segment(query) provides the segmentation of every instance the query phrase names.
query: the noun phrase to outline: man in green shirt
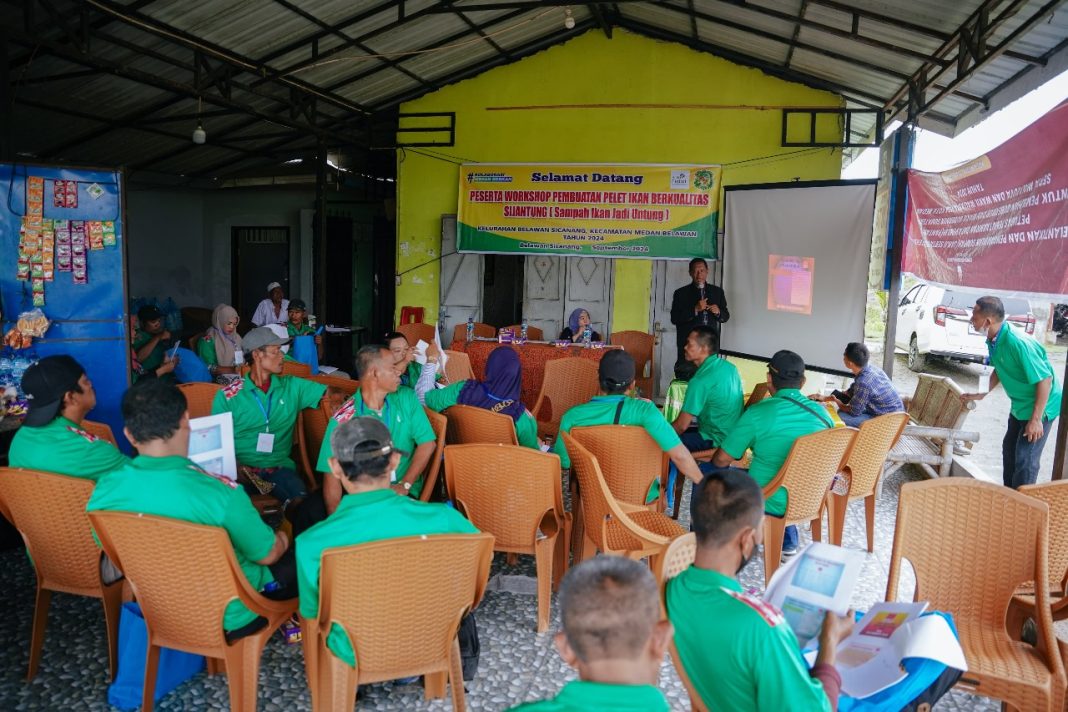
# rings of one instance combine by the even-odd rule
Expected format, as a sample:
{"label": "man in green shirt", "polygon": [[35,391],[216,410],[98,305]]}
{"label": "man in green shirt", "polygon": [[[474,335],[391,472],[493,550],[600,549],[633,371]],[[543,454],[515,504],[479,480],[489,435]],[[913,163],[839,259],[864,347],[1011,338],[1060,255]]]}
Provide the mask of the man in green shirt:
{"label": "man in green shirt", "polygon": [[[329,549],[389,539],[421,535],[479,533],[474,526],[454,509],[443,504],[426,503],[398,496],[391,490],[390,475],[398,467],[402,454],[396,447],[385,424],[374,416],[354,417],[337,426],[329,437],[332,455],[328,456],[329,480],[334,480],[345,492],[336,510],[330,517],[306,530],[296,538],[296,557],[301,617],[314,620],[319,614],[321,556]],[[350,666],[355,666],[354,652],[348,637],[340,626],[332,624],[326,643],[331,651]]]}
{"label": "man in green shirt", "polygon": [[668,617],[674,626],[676,650],[693,687],[708,709],[753,712],[760,710],[832,711],[837,707],[841,679],[834,667],[836,648],[852,629],[852,616],[825,615],[816,663],[810,671],[803,658],[796,636],[779,611],[758,598],[744,592],[736,577],[762,544],[764,502],[759,484],[741,470],[727,469],[710,472],[696,493],[691,522],[698,542],[694,565],[667,582],[665,598]]}
{"label": "man in green shirt", "polygon": [[[633,389],[636,370],[633,357],[622,349],[608,351],[599,362],[598,370],[601,395],[594,397],[586,403],[573,406],[562,415],[559,433],[570,432],[574,427],[618,424],[639,426],[645,429],[681,472],[695,483],[699,483],[702,476],[697,464],[676,433],[651,401],[631,397],[627,394]],[[562,436],[558,435],[552,451],[560,456],[562,469],[570,469],[570,460]],[[654,501],[657,495],[659,482],[654,482],[649,492],[648,501]]]}
{"label": "man in green shirt", "polygon": [[656,688],[661,662],[672,638],[672,623],[660,620],[660,607],[657,582],[646,565],[622,557],[598,556],[574,567],[564,576],[558,598],[561,614],[562,631],[556,634],[554,641],[563,660],[578,671],[580,680],[567,683],[554,699],[525,704],[513,709],[525,712],[585,712],[591,710],[666,712],[669,708],[666,697]]}
{"label": "man in green shirt", "polygon": [[[153,372],[163,364],[166,354],[167,343],[171,340],[172,336],[170,332],[163,327],[163,312],[154,305],[147,305],[140,308],[137,315],[139,327],[135,333],[132,345],[137,360],[145,372]],[[173,379],[173,375],[168,375],[168,379]]]}
{"label": "man in green shirt", "polygon": [[[805,363],[799,355],[791,351],[783,350],[775,353],[768,365],[767,385],[771,397],[753,405],[744,412],[721,443],[711,462],[715,468],[724,468],[742,458],[747,449],[752,449],[753,457],[748,473],[760,486],[764,486],[774,478],[785,461],[796,438],[834,426],[834,422],[824,406],[814,403],[800,393],[800,389],[804,384]],[[778,518],[784,516],[787,504],[787,491],[780,487],[767,500],[764,511]],[[796,526],[786,526],[784,535],[783,556],[791,556],[798,551],[798,535]]]}
{"label": "man in green shirt", "polygon": [[[710,326],[697,326],[692,329],[687,339],[684,350],[686,359],[698,368],[689,382],[681,411],[672,426],[690,452],[713,449],[719,446],[742,413],[744,402],[742,382],[737,367],[719,356],[719,333]],[[698,425],[698,432],[687,431],[696,417]]]}
{"label": "man in green shirt", "polygon": [[[238,562],[250,585],[273,598],[292,598],[295,594],[295,564],[285,532],[273,532],[261,519],[245,492],[235,483],[223,477],[208,473],[186,457],[189,445],[190,431],[186,399],[174,384],[156,379],[144,379],[135,383],[123,397],[122,406],[126,436],[140,453],[134,460],[99,479],[86,510],[133,512],[224,528],[229,536]],[[250,634],[262,628],[267,622],[238,601],[232,601],[226,608],[223,624],[229,640]]]}
{"label": "man in green shirt", "polygon": [[[285,325],[288,335],[291,339],[298,336],[313,336],[319,361],[323,359],[323,340],[321,334],[317,334],[315,329],[306,321],[307,309],[305,302],[300,299],[294,299],[289,302],[288,311],[288,319]],[[291,355],[287,352],[286,359],[294,360]]]}
{"label": "man in green shirt", "polygon": [[[1003,484],[1013,488],[1036,482],[1045,442],[1061,409],[1062,389],[1044,348],[1032,338],[1017,331],[1006,321],[1003,302],[995,296],[984,296],[976,301],[970,322],[973,328],[986,334],[990,365],[994,368],[989,387],[992,391],[1000,382],[1011,402],[1007,431],[1003,441]],[[965,394],[965,399],[980,400],[986,393]]]}
{"label": "man in green shirt", "polygon": [[305,483],[297,474],[295,464],[291,457],[294,427],[301,409],[318,407],[326,391],[325,385],[293,376],[281,375],[283,356],[280,347],[288,341],[279,337],[269,327],[259,327],[250,331],[242,340],[243,351],[251,357],[251,369],[247,375],[220,390],[213,401],[212,414],[232,412],[236,455],[244,473],[272,484],[271,494],[284,503],[304,497],[307,493]]}
{"label": "man in green shirt", "polygon": [[43,358],[24,373],[22,386],[30,402],[29,411],[11,443],[9,454],[9,466],[44,471],[96,480],[106,473],[124,466],[130,460],[113,445],[92,435],[81,428],[82,422],[96,404],[96,396],[91,382],[81,365],[69,355],[57,355]]}

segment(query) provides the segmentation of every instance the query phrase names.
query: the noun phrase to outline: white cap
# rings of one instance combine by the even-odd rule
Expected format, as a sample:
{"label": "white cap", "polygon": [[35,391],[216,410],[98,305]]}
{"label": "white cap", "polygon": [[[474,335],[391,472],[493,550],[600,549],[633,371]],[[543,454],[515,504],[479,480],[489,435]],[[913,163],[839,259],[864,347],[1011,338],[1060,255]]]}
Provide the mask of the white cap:
{"label": "white cap", "polygon": [[271,282],[267,287],[266,291],[269,293],[274,289],[277,288],[281,288],[281,284],[279,282],[275,281],[276,282]]}

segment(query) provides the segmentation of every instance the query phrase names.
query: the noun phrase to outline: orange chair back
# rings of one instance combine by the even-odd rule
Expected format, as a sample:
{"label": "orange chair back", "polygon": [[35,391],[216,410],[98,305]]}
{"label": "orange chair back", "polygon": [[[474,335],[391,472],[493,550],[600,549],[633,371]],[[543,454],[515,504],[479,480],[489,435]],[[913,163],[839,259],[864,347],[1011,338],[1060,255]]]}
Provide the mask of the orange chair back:
{"label": "orange chair back", "polygon": [[83,420],[81,424],[81,428],[92,435],[100,439],[108,442],[117,447],[117,442],[111,428],[108,424],[100,422],[88,420]]}
{"label": "orange chair back", "polygon": [[[474,322],[473,336],[479,338],[495,338],[497,334],[497,328],[488,324],[478,322]],[[453,342],[464,342],[466,339],[466,321],[455,326],[453,332]]]}
{"label": "orange chair back", "polygon": [[1059,480],[1038,484],[1021,486],[1018,491],[1046,503],[1049,509],[1049,542],[1048,567],[1050,584],[1059,587],[1060,592],[1068,591],[1068,480]]}
{"label": "orange chair back", "polygon": [[[676,539],[669,545],[660,561],[660,570],[656,572],[660,587],[662,611],[664,616],[668,617],[666,590],[668,581],[686,570],[694,561],[697,547],[695,534],[691,532]],[[696,691],[684,667],[673,639],[669,647],[669,652],[674,666],[690,697],[691,709],[695,712],[707,712],[707,708]]]}
{"label": "orange chair back", "polygon": [[307,376],[306,379],[325,385],[329,388],[334,388],[342,392],[347,396],[351,396],[359,386],[359,381],[354,379],[344,378],[320,373],[320,374]]}
{"label": "orange chair back", "polygon": [[514,422],[511,417],[478,407],[457,404],[444,411],[448,419],[448,430],[447,441],[450,445],[483,443],[490,444],[519,445]]}
{"label": "orange chair back", "polygon": [[424,410],[435,434],[435,448],[425,474],[423,487],[420,493],[420,500],[425,502],[430,500],[433,495],[439,479],[443,458],[443,453],[445,446],[448,423],[446,416],[435,412],[424,406]]}
{"label": "orange chair back", "polygon": [[212,383],[187,383],[178,385],[187,401],[190,418],[204,417],[212,414],[212,406],[216,393],[223,387],[218,384]]}
{"label": "orange chair back", "polygon": [[909,420],[908,414],[904,412],[881,415],[863,422],[858,429],[857,435],[844,466],[849,471],[850,479],[849,499],[873,494],[884,469],[887,455],[897,442]]}
{"label": "orange chair back", "polygon": [[744,408],[747,408],[754,404],[759,402],[768,397],[769,393],[766,381],[757,383],[744,404]]}
{"label": "orange chair back", "polygon": [[644,428],[639,426],[617,425],[602,425],[573,428],[570,435],[596,457],[608,489],[617,500],[635,505],[645,505],[651,484],[659,477],[662,487],[666,481],[669,459]]}
{"label": "orange chair back", "polygon": [[592,360],[574,357],[546,361],[541,389],[533,411],[539,426],[539,433],[552,437],[556,436],[562,416],[570,407],[586,402],[599,392],[598,371],[598,364]]}
{"label": "orange chair back", "polygon": [[403,306],[401,309],[399,323],[402,325],[413,323],[423,323],[425,311],[424,307],[418,306]]}
{"label": "orange chair back", "polygon": [[[635,330],[625,330],[612,333],[610,337],[610,344],[620,346],[634,358],[635,364],[636,382],[643,396],[651,398],[653,394],[653,386],[656,377],[655,352],[655,335]],[[645,376],[647,364],[649,376]]]}
{"label": "orange chair back", "polygon": [[834,476],[839,471],[848,454],[857,432],[854,428],[833,428],[798,437],[795,441],[777,476],[764,487],[764,495],[769,498],[779,486],[786,488],[789,496],[784,519],[789,522],[814,520],[818,518],[824,501]]}
{"label": "orange chair back", "polygon": [[[544,340],[544,334],[542,329],[528,324],[527,333],[527,339],[538,341]],[[516,336],[521,335],[522,328],[522,324],[515,324],[507,326],[501,328],[505,330],[511,329]]]}
{"label": "orange chair back", "polygon": [[429,344],[434,342],[435,333],[435,329],[434,325],[420,322],[404,323],[397,326],[396,330],[400,333],[404,334],[410,346],[415,346],[421,340]]}
{"label": "orange chair back", "polygon": [[311,376],[311,367],[307,364],[297,361],[292,361],[287,359],[283,360],[282,371],[282,375],[295,376],[303,378],[307,378]]}
{"label": "orange chair back", "polygon": [[445,368],[445,373],[446,379],[450,384],[464,380],[473,379],[474,375],[469,356],[465,352],[459,351],[445,350],[446,359]]}

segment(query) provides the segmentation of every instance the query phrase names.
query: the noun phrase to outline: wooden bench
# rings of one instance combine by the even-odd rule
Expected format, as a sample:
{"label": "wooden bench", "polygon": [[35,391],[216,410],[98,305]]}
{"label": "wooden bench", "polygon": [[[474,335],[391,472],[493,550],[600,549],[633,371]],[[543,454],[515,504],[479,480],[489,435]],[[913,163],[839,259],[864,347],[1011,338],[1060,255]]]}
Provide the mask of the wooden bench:
{"label": "wooden bench", "polygon": [[962,390],[951,378],[921,374],[913,397],[904,399],[910,422],[905,428],[900,439],[888,455],[884,477],[890,475],[906,464],[917,464],[932,478],[950,476],[955,450],[962,455],[979,439],[979,432],[963,430],[967,415],[977,406],[974,402],[961,400]]}

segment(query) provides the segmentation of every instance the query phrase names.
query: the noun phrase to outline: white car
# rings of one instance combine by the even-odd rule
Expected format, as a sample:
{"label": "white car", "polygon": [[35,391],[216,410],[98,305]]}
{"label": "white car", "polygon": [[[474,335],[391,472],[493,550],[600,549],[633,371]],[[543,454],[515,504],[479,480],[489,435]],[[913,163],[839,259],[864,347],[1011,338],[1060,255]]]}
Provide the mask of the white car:
{"label": "white car", "polygon": [[[920,282],[907,292],[899,304],[895,340],[895,346],[907,352],[909,370],[922,371],[929,355],[962,362],[986,363],[988,355],[984,334],[975,331],[970,324],[972,308],[982,293],[945,288]],[[1035,332],[1035,319],[1028,302],[1020,298],[1002,298],[1009,323],[1031,335]]]}

